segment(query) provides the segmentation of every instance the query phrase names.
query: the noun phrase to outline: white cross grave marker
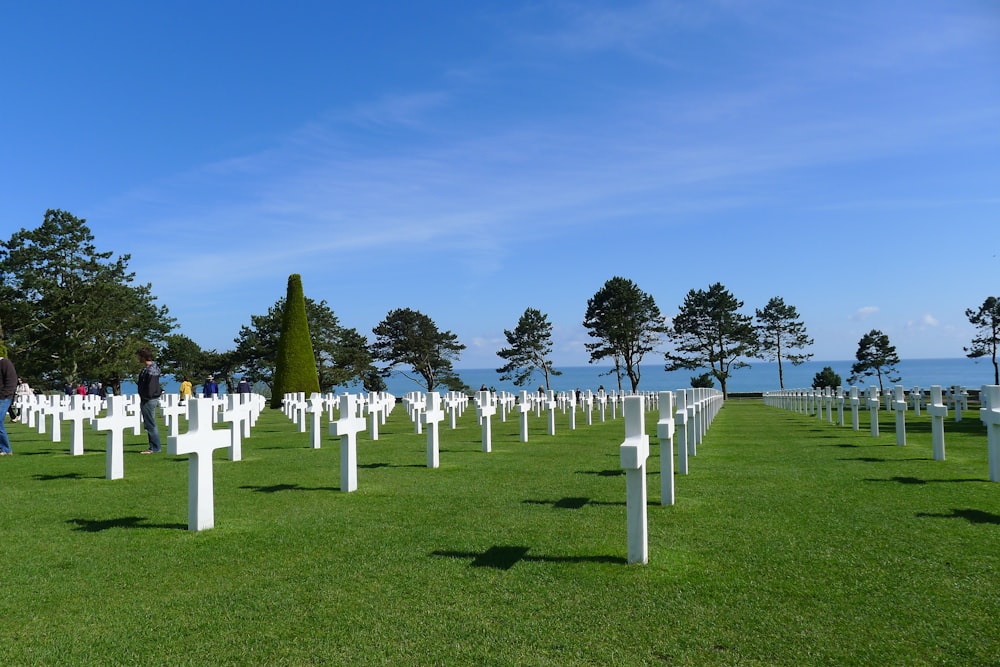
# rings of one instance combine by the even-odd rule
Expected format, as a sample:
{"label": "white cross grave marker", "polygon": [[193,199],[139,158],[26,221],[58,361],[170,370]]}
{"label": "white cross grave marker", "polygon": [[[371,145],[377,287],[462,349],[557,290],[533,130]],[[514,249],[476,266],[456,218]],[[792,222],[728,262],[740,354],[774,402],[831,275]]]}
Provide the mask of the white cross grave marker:
{"label": "white cross grave marker", "polygon": [[880,401],[878,388],[870,385],[867,403],[871,418],[871,437],[879,437],[879,417]]}
{"label": "white cross grave marker", "polygon": [[661,391],[659,395],[660,418],[657,424],[657,436],[659,440],[660,447],[661,505],[675,505],[673,448],[674,424],[674,416],[673,393],[669,391]]}
{"label": "white cross grave marker", "polygon": [[341,491],[352,492],[357,490],[357,433],[366,429],[366,420],[362,417],[357,417],[356,396],[349,394],[340,395],[339,419],[331,422],[329,426],[329,434],[341,437],[340,462]]}
{"label": "white cross grave marker", "polygon": [[907,409],[907,403],[905,398],[903,385],[896,385],[894,388],[894,396],[893,407],[895,411],[895,419],[896,441],[897,446],[906,446],[905,413]]}
{"label": "white cross grave marker", "polygon": [[981,390],[981,396],[986,398],[981,401],[985,407],[980,410],[980,418],[987,429],[989,477],[991,482],[1000,482],[1000,385],[984,385]]}
{"label": "white cross grave marker", "polygon": [[439,468],[439,424],[444,418],[444,412],[441,406],[441,395],[437,392],[428,392],[426,399],[426,408],[422,414],[421,419],[427,427],[427,467],[432,468]]}
{"label": "white cross grave marker", "polygon": [[212,429],[213,414],[215,410],[215,403],[212,399],[194,398],[189,401],[189,414],[188,431],[184,434],[167,437],[167,451],[172,456],[189,455],[188,492],[188,529],[194,532],[214,528],[214,487],[212,459],[214,450],[230,446],[229,432]]}
{"label": "white cross grave marker", "polygon": [[628,537],[628,563],[648,563],[648,542],[646,472],[646,462],[649,452],[649,439],[645,432],[645,420],[644,397],[640,395],[626,397],[624,410],[626,432],[624,441],[620,447],[620,461],[626,475],[626,494]]}
{"label": "white cross grave marker", "polygon": [[491,436],[491,416],[495,413],[496,409],[491,400],[491,393],[487,391],[480,391],[478,394],[477,416],[481,422],[482,426],[482,444],[483,452],[489,453],[492,449]]}
{"label": "white cross grave marker", "polygon": [[927,410],[931,417],[932,445],[934,460],[942,461],[946,459],[944,428],[944,419],[947,415],[948,409],[944,402],[943,391],[941,385],[932,385],[930,388],[930,396]]}
{"label": "white cross grave marker", "polygon": [[99,431],[107,431],[106,478],[111,480],[124,478],[124,459],[123,450],[125,430],[134,426],[134,422],[139,416],[127,414],[125,407],[125,398],[121,396],[108,396],[107,415],[92,420],[93,429]]}

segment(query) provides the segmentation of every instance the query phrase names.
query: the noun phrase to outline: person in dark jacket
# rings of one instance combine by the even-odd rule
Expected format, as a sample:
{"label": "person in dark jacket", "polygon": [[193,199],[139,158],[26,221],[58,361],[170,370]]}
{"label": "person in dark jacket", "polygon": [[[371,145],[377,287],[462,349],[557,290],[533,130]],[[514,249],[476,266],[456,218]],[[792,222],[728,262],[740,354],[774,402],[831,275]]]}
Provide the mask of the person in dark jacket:
{"label": "person in dark jacket", "polygon": [[0,456],[10,456],[12,452],[10,441],[5,428],[4,420],[15,395],[18,382],[17,373],[13,364],[6,356],[6,347],[0,342]]}
{"label": "person in dark jacket", "polygon": [[144,365],[138,376],[137,383],[138,394],[140,399],[140,411],[144,427],[147,433],[149,446],[141,454],[152,454],[161,452],[161,445],[155,418],[159,398],[162,393],[160,382],[160,370],[153,359],[153,354],[149,348],[144,347],[137,350],[136,356]]}

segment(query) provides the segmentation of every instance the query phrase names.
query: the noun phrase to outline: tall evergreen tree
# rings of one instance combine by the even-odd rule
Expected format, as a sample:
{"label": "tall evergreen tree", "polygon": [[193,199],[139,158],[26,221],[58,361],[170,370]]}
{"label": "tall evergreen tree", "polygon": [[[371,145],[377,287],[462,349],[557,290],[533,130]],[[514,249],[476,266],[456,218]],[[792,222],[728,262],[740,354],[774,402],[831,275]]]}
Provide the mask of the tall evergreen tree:
{"label": "tall evergreen tree", "polygon": [[864,377],[876,375],[878,379],[880,391],[884,391],[883,376],[890,382],[895,383],[900,380],[895,367],[900,361],[896,350],[885,333],[878,330],[873,329],[862,337],[859,341],[856,357],[857,361],[852,366],[851,370],[852,374],[848,380],[851,384],[855,384]]}
{"label": "tall evergreen tree", "polygon": [[763,310],[755,310],[760,358],[777,362],[780,388],[785,389],[783,374],[783,360],[786,359],[794,365],[800,365],[814,355],[803,353],[793,353],[792,350],[800,350],[813,344],[813,340],[807,335],[805,325],[801,322],[794,306],[785,304],[781,297],[772,297]]}
{"label": "tall evergreen tree", "polygon": [[546,391],[550,389],[550,376],[562,375],[547,358],[552,349],[551,335],[552,327],[545,314],[535,308],[527,308],[521,316],[514,331],[504,329],[504,334],[510,347],[499,350],[496,354],[506,360],[506,364],[497,370],[501,380],[512,380],[516,386],[525,386],[536,371],[542,374]]}
{"label": "tall evergreen tree", "polygon": [[301,278],[300,274],[291,274],[288,279],[286,298],[282,318],[282,323],[275,363],[274,385],[272,389],[271,408],[279,408],[286,393],[304,392],[307,396],[320,391],[319,381],[315,358],[311,341]]}
{"label": "tall evergreen tree", "polygon": [[631,280],[617,276],[608,280],[588,301],[583,325],[596,341],[585,345],[590,354],[589,364],[611,358],[619,369],[623,368],[630,381],[632,391],[637,392],[641,376],[640,364],[645,354],[653,350],[660,341],[665,330],[664,319],[652,296],[644,292]]}
{"label": "tall evergreen tree", "polygon": [[757,336],[750,317],[738,311],[744,304],[720,283],[715,283],[706,290],[689,290],[667,334],[676,349],[665,354],[668,363],[664,369],[668,371],[707,368],[719,382],[724,396],[728,396],[727,382],[733,370],[749,366],[743,359],[755,356],[757,349]]}
{"label": "tall evergreen tree", "polygon": [[384,320],[373,329],[376,339],[372,346],[373,357],[388,364],[382,371],[386,376],[398,365],[410,366],[410,373],[400,372],[406,377],[423,386],[426,391],[433,391],[438,384],[459,388],[462,384],[454,372],[452,363],[466,346],[458,342],[457,336],[449,331],[440,331],[432,319],[419,311],[404,308],[390,311]]}
{"label": "tall evergreen tree", "polygon": [[1000,385],[1000,366],[998,366],[998,345],[1000,345],[1000,299],[992,296],[986,298],[981,306],[977,309],[967,309],[965,313],[970,322],[977,330],[976,336],[972,339],[970,347],[963,348],[969,358],[990,357],[993,366],[994,376],[994,384]]}
{"label": "tall evergreen tree", "polygon": [[61,210],[47,210],[41,226],[32,230],[21,229],[0,245],[0,328],[17,360],[19,374],[42,386],[60,386],[85,380],[101,380],[115,385],[133,374],[135,350],[141,346],[159,347],[175,325],[165,306],[157,306],[150,285],[134,284],[134,273],[128,271],[128,253],[114,258],[112,252],[98,252],[86,221]]}

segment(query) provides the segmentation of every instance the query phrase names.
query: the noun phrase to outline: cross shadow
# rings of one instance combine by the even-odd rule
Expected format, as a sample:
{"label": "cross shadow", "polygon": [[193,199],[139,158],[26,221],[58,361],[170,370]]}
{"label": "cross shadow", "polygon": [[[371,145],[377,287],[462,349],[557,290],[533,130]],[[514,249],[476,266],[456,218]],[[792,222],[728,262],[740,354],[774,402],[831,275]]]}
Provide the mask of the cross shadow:
{"label": "cross shadow", "polygon": [[86,476],[76,472],[57,475],[36,474],[32,477],[38,481],[51,481],[65,479],[71,479],[75,480],[84,479],[103,479],[103,477],[93,476]]}
{"label": "cross shadow", "polygon": [[582,474],[599,476],[606,477],[612,477],[624,475],[625,471],[622,469],[610,469],[612,470],[588,471],[576,471],[576,474]]}
{"label": "cross shadow", "polygon": [[903,476],[895,476],[888,479],[876,479],[872,478],[864,479],[861,481],[870,482],[894,482],[909,485],[920,485],[927,484],[927,481],[919,478]]}
{"label": "cross shadow", "polygon": [[876,463],[882,463],[887,462],[887,459],[879,457],[857,457],[853,458],[840,458],[836,460],[849,461],[856,461]]}
{"label": "cross shadow", "polygon": [[188,526],[185,524],[142,524],[148,519],[145,517],[123,517],[103,520],[85,519],[80,518],[66,520],[67,523],[77,526],[74,530],[86,532],[99,532],[111,529],[118,528],[130,529],[135,528],[151,528],[180,529],[187,530]]}
{"label": "cross shadow", "polygon": [[[561,499],[554,501],[530,499],[522,501],[523,504],[546,505],[552,506],[555,509],[566,509],[577,510],[587,505],[596,506],[609,506],[620,507],[627,506],[626,501],[598,501],[587,498],[580,498],[570,497]],[[657,506],[659,503],[647,500],[647,506]]]}
{"label": "cross shadow", "polygon": [[508,570],[520,562],[581,563],[595,562],[600,563],[627,564],[627,558],[611,556],[527,556],[530,547],[522,546],[505,546],[495,545],[483,552],[474,552],[443,550],[438,550],[431,552],[432,556],[460,559],[471,559],[470,567],[487,568],[502,570]]}
{"label": "cross shadow", "polygon": [[393,464],[378,462],[377,463],[365,464],[360,464],[356,467],[363,469],[394,468],[423,468],[427,465],[413,464]]}
{"label": "cross shadow", "polygon": [[975,509],[953,509],[950,514],[918,513],[914,516],[921,518],[951,518],[964,519],[975,524],[987,524],[1000,525],[1000,515]]}
{"label": "cross shadow", "polygon": [[261,493],[276,493],[286,491],[340,491],[340,487],[304,487],[297,484],[278,484],[269,486],[260,486],[246,485],[238,488],[247,489]]}

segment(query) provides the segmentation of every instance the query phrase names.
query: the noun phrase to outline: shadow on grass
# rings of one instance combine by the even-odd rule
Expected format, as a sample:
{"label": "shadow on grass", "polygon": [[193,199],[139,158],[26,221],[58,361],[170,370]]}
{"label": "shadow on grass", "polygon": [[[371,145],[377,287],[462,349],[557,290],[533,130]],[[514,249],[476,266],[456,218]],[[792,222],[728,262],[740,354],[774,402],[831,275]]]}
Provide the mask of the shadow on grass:
{"label": "shadow on grass", "polygon": [[[564,509],[577,510],[587,505],[598,506],[604,506],[623,507],[628,505],[625,501],[598,501],[587,498],[567,497],[555,501],[535,499],[527,499],[521,502],[523,504],[544,505],[551,506],[555,509]],[[647,501],[647,506],[658,506],[659,502]]]}
{"label": "shadow on grass", "polygon": [[931,483],[955,483],[978,482],[985,482],[986,480],[978,478],[948,479],[923,479],[905,476],[896,476],[886,479],[880,479],[870,478],[861,480],[867,482],[892,482],[910,485],[921,485]]}
{"label": "shadow on grass", "polygon": [[612,556],[563,556],[527,555],[531,547],[521,546],[505,546],[495,545],[483,552],[473,552],[442,550],[431,551],[432,556],[460,559],[471,559],[470,567],[508,570],[520,562],[575,563],[598,563],[627,564],[627,558]]}
{"label": "shadow on grass", "polygon": [[132,529],[136,528],[151,529],[180,529],[187,530],[188,526],[184,524],[143,524],[148,518],[131,516],[102,520],[77,518],[67,520],[66,523],[77,526],[74,530],[85,532],[99,532],[117,528]]}
{"label": "shadow on grass", "polygon": [[306,487],[296,484],[278,484],[269,486],[261,486],[245,485],[238,488],[247,489],[260,493],[275,493],[287,491],[340,491],[340,487]]}
{"label": "shadow on grass", "polygon": [[360,464],[356,467],[364,469],[393,468],[423,468],[427,467],[426,465],[416,464],[395,464],[376,462],[377,463],[364,464]]}
{"label": "shadow on grass", "polygon": [[625,471],[622,469],[609,469],[611,470],[588,471],[576,471],[576,474],[582,474],[599,476],[606,477],[610,477],[621,476],[625,474]]}
{"label": "shadow on grass", "polygon": [[950,514],[918,513],[915,516],[919,518],[947,518],[964,519],[975,524],[987,524],[1000,525],[1000,515],[975,509],[953,509]]}
{"label": "shadow on grass", "polygon": [[88,475],[83,475],[77,472],[72,472],[58,475],[36,474],[32,477],[38,481],[51,481],[67,479],[77,480],[84,479],[104,479],[104,477]]}

